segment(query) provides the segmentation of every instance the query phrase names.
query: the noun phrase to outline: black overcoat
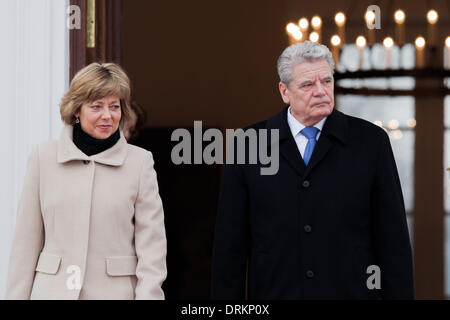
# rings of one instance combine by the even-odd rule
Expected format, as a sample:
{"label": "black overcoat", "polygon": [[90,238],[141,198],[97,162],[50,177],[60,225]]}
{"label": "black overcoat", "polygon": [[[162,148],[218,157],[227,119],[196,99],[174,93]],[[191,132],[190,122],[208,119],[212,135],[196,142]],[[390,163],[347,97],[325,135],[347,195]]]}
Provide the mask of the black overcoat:
{"label": "black overcoat", "polygon": [[[412,256],[403,198],[399,178],[388,135],[383,129],[367,121],[346,115],[336,109],[328,116],[308,166],[304,164],[287,122],[287,107],[282,111],[268,120],[249,127],[256,129],[279,129],[279,172],[274,175],[261,175],[261,164],[229,164],[225,166],[218,208],[214,241],[212,275],[212,299],[244,299],[246,294],[246,280],[248,275],[247,295],[249,299],[410,299],[414,298]],[[380,271],[381,289],[368,289],[367,280],[375,272],[368,266],[378,266]],[[374,283],[373,276],[368,282]]]}

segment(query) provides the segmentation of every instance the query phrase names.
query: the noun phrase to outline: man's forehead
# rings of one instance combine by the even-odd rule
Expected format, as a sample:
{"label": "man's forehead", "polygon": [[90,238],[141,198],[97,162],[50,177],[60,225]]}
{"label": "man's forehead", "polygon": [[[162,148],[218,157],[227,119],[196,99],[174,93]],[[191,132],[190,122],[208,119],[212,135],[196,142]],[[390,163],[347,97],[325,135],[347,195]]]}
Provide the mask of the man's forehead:
{"label": "man's forehead", "polygon": [[322,78],[328,76],[332,76],[332,75],[329,64],[325,61],[318,61],[313,63],[309,62],[303,62],[299,64],[296,65],[295,70],[295,74],[297,78],[314,78],[318,76]]}
{"label": "man's forehead", "polygon": [[319,78],[321,79],[329,77],[332,78],[332,73],[326,70],[321,70],[323,71],[308,71],[297,74],[297,79],[302,80],[306,80]]}

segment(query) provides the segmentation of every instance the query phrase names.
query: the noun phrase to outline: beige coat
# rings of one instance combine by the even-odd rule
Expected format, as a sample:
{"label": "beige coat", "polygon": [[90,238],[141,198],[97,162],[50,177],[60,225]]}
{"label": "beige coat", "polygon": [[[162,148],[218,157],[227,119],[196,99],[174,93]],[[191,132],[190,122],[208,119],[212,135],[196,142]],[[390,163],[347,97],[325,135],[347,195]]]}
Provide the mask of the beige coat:
{"label": "beige coat", "polygon": [[165,299],[161,286],[166,277],[166,242],[162,204],[158,191],[157,179],[152,154],[146,150],[127,144],[122,132],[120,139],[113,147],[89,158],[75,146],[72,140],[73,126],[65,126],[59,140],[41,144],[32,151],[28,164],[28,169],[18,210],[10,262],[6,294],[6,299]]}

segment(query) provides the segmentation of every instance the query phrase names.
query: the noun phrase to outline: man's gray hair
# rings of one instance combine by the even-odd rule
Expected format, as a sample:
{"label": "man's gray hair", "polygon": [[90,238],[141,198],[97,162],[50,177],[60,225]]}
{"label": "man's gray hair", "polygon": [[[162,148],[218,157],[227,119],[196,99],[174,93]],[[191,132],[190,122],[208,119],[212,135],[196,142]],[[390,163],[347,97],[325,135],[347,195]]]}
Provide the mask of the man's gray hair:
{"label": "man's gray hair", "polygon": [[330,67],[332,73],[334,73],[334,61],[331,53],[329,49],[324,45],[323,45],[309,41],[304,41],[306,42],[294,44],[286,48],[280,56],[277,63],[278,72],[280,79],[280,81],[288,86],[293,79],[293,70],[296,65],[303,62],[311,62],[319,59],[323,59],[327,61]]}

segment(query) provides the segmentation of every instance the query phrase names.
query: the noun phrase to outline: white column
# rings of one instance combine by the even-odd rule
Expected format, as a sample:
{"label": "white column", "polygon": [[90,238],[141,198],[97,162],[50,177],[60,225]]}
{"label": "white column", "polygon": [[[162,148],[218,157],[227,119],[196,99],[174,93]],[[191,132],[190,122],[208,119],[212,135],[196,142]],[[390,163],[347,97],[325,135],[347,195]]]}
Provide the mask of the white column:
{"label": "white column", "polygon": [[15,221],[15,216],[24,178],[29,153],[37,143],[58,138],[62,125],[59,114],[59,101],[68,87],[69,71],[69,34],[66,25],[66,10],[69,0],[0,0],[0,36],[2,43],[0,54],[0,120],[0,142],[2,153],[0,160],[0,227],[0,297],[4,297],[9,256]]}

